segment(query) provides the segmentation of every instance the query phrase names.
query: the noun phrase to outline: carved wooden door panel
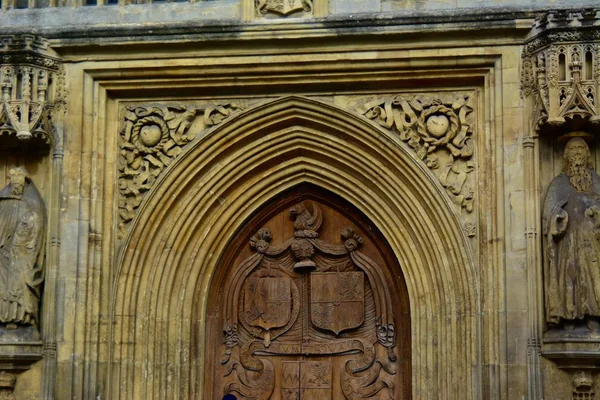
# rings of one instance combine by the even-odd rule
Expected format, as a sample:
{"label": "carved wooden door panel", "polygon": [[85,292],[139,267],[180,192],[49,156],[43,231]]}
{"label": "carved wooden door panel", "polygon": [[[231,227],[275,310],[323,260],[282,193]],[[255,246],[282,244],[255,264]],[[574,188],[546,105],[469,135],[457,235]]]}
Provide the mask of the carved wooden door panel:
{"label": "carved wooden door panel", "polygon": [[233,394],[239,399],[273,400],[410,399],[410,333],[407,292],[400,270],[387,244],[373,226],[349,204],[334,196],[311,187],[302,187],[274,202],[244,227],[222,260],[220,271],[216,278],[218,289],[211,298],[207,348],[209,352],[205,372],[205,394],[208,399],[222,399],[225,394]]}

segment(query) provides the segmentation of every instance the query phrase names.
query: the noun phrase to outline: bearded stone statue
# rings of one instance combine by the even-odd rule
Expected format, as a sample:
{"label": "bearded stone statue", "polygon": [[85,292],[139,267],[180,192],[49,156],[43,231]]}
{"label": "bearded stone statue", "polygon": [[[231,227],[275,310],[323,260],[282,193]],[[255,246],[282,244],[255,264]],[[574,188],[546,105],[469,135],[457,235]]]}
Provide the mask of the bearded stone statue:
{"label": "bearded stone statue", "polygon": [[41,285],[44,279],[43,266],[43,236],[45,229],[46,217],[44,203],[36,187],[27,176],[27,172],[22,168],[14,168],[9,171],[10,183],[0,191],[0,324],[5,324],[8,329],[14,329],[19,325],[28,325],[37,326],[39,322],[39,309]]}
{"label": "bearded stone statue", "polygon": [[573,138],[566,143],[563,159],[563,171],[551,182],[546,195],[543,212],[543,231],[545,239],[544,268],[546,319],[549,324],[556,326],[566,321],[570,324],[577,320],[587,320],[590,327],[590,321],[594,321],[594,327],[598,327],[596,317],[600,317],[600,177],[592,168],[591,154],[587,143],[581,138]]}

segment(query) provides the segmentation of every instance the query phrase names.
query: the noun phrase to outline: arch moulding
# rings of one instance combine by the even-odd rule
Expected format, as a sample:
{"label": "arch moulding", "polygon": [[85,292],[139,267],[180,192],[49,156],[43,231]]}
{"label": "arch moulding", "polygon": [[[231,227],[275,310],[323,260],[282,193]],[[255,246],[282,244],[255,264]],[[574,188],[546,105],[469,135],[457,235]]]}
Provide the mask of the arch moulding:
{"label": "arch moulding", "polygon": [[114,399],[202,398],[204,343],[194,332],[205,332],[207,303],[213,277],[221,256],[242,225],[269,200],[297,185],[308,183],[325,189],[349,201],[371,220],[385,237],[397,258],[406,282],[410,301],[413,399],[477,399],[480,385],[478,287],[474,260],[451,203],[438,181],[400,140],[367,120],[329,104],[303,97],[286,97],[255,106],[197,138],[168,169],[145,200],[122,247],[115,279],[111,307],[111,365],[108,384]]}

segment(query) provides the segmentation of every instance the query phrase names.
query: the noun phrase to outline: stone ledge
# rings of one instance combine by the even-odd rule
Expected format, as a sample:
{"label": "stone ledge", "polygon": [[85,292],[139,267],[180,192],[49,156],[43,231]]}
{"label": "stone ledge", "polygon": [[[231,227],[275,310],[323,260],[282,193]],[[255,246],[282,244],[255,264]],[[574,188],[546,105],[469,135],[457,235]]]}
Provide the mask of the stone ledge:
{"label": "stone ledge", "polygon": [[544,339],[542,342],[542,355],[546,358],[556,363],[559,368],[564,369],[600,369],[600,338],[586,339],[566,338],[564,339]]}

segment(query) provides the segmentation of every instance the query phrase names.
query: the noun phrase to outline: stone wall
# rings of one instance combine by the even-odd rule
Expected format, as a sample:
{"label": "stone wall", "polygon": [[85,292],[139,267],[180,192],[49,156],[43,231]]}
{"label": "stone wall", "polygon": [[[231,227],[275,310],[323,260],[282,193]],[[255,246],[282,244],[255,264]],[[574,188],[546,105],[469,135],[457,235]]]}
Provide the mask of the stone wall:
{"label": "stone wall", "polygon": [[[296,1],[288,10],[277,9],[269,2],[217,0],[213,1],[85,6],[71,2],[62,7],[15,9],[5,1],[0,16],[0,67],[29,66],[31,59],[14,59],[14,54],[31,54],[57,64],[51,70],[57,96],[45,102],[50,122],[30,129],[53,139],[32,145],[15,137],[28,129],[0,126],[9,146],[0,151],[0,186],[8,185],[8,168],[23,165],[45,201],[48,217],[43,261],[45,276],[41,305],[40,342],[25,349],[39,358],[26,357],[15,347],[0,347],[0,369],[18,376],[13,394],[18,399],[147,399],[202,398],[209,299],[222,254],[241,228],[263,205],[295,185],[308,182],[341,196],[362,212],[385,237],[400,264],[410,298],[413,399],[586,399],[598,390],[596,337],[547,337],[553,327],[546,321],[542,203],[551,180],[561,172],[565,133],[584,130],[597,139],[598,104],[584,99],[568,110],[561,107],[574,99],[573,78],[553,80],[549,52],[556,45],[600,46],[600,11],[588,8],[597,2],[513,1]],[[592,95],[600,93],[599,51],[593,61]],[[554,102],[551,90],[564,88],[565,99]],[[600,148],[589,140],[597,171]],[[0,390],[11,389],[11,380],[0,375]],[[587,348],[567,347],[581,341],[593,343]],[[547,56],[548,81],[539,55]],[[573,348],[584,356],[569,359]],[[579,67],[572,59],[569,72]]]}

